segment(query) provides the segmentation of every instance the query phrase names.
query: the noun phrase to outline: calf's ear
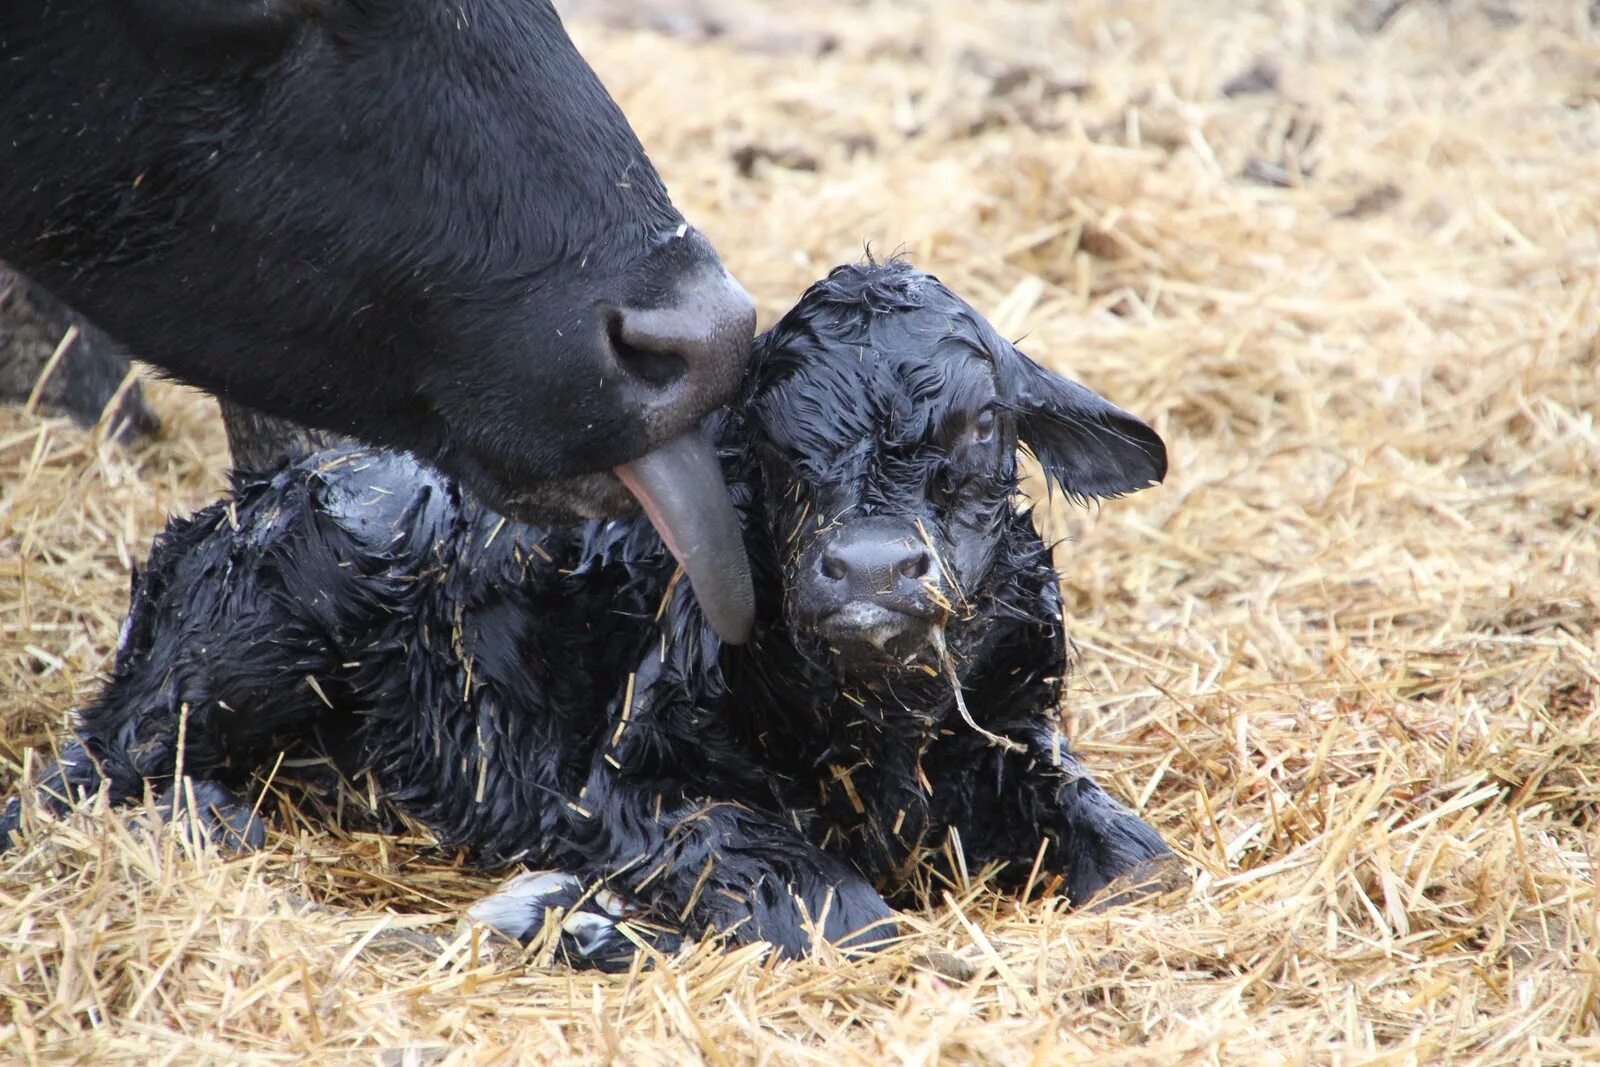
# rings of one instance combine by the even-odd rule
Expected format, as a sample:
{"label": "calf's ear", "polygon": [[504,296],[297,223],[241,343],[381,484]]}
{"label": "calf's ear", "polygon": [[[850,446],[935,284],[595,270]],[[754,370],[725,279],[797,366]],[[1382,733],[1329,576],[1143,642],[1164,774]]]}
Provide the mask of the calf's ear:
{"label": "calf's ear", "polygon": [[997,367],[1002,400],[1017,413],[1019,440],[1039,461],[1051,483],[1072,496],[1086,499],[1111,497],[1133,492],[1163,481],[1167,470],[1167,450],[1160,436],[1140,419],[1113,405],[1089,389],[1040,367],[1014,346],[1001,340]]}

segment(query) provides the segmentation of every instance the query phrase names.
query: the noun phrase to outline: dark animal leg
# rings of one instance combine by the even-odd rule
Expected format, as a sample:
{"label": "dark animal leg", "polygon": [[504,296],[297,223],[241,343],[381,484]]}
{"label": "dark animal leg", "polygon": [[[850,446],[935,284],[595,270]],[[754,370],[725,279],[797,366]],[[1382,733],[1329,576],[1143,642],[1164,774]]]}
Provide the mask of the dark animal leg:
{"label": "dark animal leg", "polygon": [[196,830],[201,838],[232,852],[256,851],[264,847],[266,827],[252,806],[227,787],[216,781],[189,779],[187,775],[180,788],[171,786],[156,798],[156,810],[162,818],[170,820],[186,831]]}
{"label": "dark animal leg", "polygon": [[[169,790],[178,771],[191,778],[201,823],[247,846],[263,834],[242,805],[219,783],[238,780],[292,742],[309,736],[318,724],[339,718],[329,709],[350,706],[349,685],[324,615],[343,604],[337,580],[357,580],[335,567],[313,579],[309,589],[284,584],[298,576],[281,564],[285,559],[309,560],[314,549],[290,529],[273,531],[278,508],[264,507],[213,505],[186,523],[174,524],[154,545],[147,569],[135,579],[111,679],[96,700],[76,716],[76,742],[39,782],[46,807],[59,811],[106,782],[113,803],[142,797],[147,780],[159,791]],[[261,554],[262,565],[235,565],[245,551]]]}
{"label": "dark animal leg", "polygon": [[[251,807],[218,781],[186,779],[175,800],[171,784],[155,799],[155,809],[163,819],[175,818],[182,827],[197,827],[204,838],[233,851],[259,850],[265,843],[265,826]],[[77,741],[66,748],[58,761],[47,766],[34,787],[38,806],[59,816],[92,797],[105,781],[100,766]],[[0,812],[0,852],[14,844],[13,834],[21,829],[22,801],[13,797]],[[134,780],[125,776],[110,781],[109,799],[114,803],[138,799]]]}
{"label": "dark animal leg", "polygon": [[[122,388],[131,368],[130,359],[116,342],[31,281],[0,267],[0,400],[24,404],[37,393],[37,402],[51,409],[63,411],[85,426],[94,426],[104,417],[117,438],[125,441],[154,434],[159,428],[159,420],[145,402],[137,380]],[[62,347],[74,327],[73,339]]]}
{"label": "dark animal leg", "polygon": [[248,472],[266,472],[293,458],[299,458],[327,448],[335,447],[345,440],[339,435],[298,425],[289,421],[266,415],[239,404],[221,401],[219,405],[229,445],[232,465],[236,470]]}
{"label": "dark animal leg", "polygon": [[1100,895],[1109,888],[1135,898],[1174,857],[1157,832],[1098,784],[1071,753],[1064,738],[1053,730],[1048,755],[1052,765],[1045,778],[1055,778],[1055,816],[1044,821],[1059,833],[1061,870],[1066,879],[1065,893],[1077,905],[1106,902]]}
{"label": "dark animal leg", "polygon": [[962,798],[959,808],[947,811],[944,818],[959,831],[969,867],[1000,860],[1006,864],[1001,876],[1006,883],[1019,886],[1029,874],[1044,842],[1042,876],[1061,875],[1065,893],[1074,905],[1083,906],[1113,883],[1136,889],[1174,859],[1157,832],[1095,782],[1071,752],[1064,737],[1054,728],[1012,732],[1011,737],[1027,738],[1027,752],[1018,753],[987,747],[976,753],[967,744],[963,755],[950,754],[928,767],[935,803],[942,796]]}
{"label": "dark animal leg", "polygon": [[565,810],[568,838],[586,876],[596,878],[661,921],[680,925],[689,936],[724,935],[739,943],[767,941],[791,958],[805,955],[812,945],[811,929],[819,929],[825,940],[845,948],[872,949],[897,935],[887,903],[857,870],[808,841],[796,826],[773,815],[712,796],[688,780],[687,771],[708,751],[736,761],[728,742],[691,707],[681,706],[677,697],[689,691],[665,669],[659,654],[650,652],[635,677],[633,708],[623,710],[609,744],[602,747],[583,791]]}
{"label": "dark animal leg", "polygon": [[[98,764],[88,754],[81,743],[74,741],[63,750],[59,760],[45,766],[36,779],[34,787],[38,806],[53,814],[62,815],[95,794],[104,780]],[[21,831],[22,803],[19,798],[11,798],[0,813],[0,852],[9,849],[14,844],[14,835]],[[112,802],[131,799],[134,794],[117,796],[113,790]]]}
{"label": "dark animal leg", "polygon": [[735,803],[696,798],[657,779],[645,789],[599,774],[591,780],[583,800],[591,814],[574,813],[571,835],[579,850],[590,856],[584,876],[597,878],[662,922],[680,924],[688,936],[725,936],[736,943],[769,942],[790,959],[808,954],[813,929],[826,940],[845,949],[872,950],[897,935],[887,903],[856,870],[807,841],[793,826]]}

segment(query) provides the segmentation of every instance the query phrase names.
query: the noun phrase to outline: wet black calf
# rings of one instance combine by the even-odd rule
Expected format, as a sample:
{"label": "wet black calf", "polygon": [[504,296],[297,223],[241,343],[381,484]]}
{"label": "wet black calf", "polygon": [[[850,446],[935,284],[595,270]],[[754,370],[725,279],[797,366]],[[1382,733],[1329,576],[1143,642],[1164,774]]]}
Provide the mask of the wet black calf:
{"label": "wet black calf", "polygon": [[1078,499],[1114,496],[1160,481],[1167,461],[1161,440],[1141,421],[1032,363],[932,277],[893,263],[836,269],[760,340],[744,401],[721,418],[716,431],[758,579],[757,629],[741,648],[719,641],[650,525],[635,519],[556,528],[509,524],[464,502],[451,484],[400,456],[353,449],[327,452],[237,487],[234,498],[168,528],[136,586],[110,686],[78,719],[78,740],[44,784],[61,798],[106,785],[115,800],[170,789],[177,762],[208,791],[198,802],[215,834],[254,841],[262,830],[232,795],[286,747],[312,738],[477,864],[539,868],[481,905],[477,914],[519,937],[538,935],[548,904],[577,906],[559,936],[569,959],[614,967],[634,952],[616,925],[625,916],[662,946],[717,932],[805,952],[808,922],[834,942],[860,946],[891,933],[890,907],[956,835],[970,869],[1001,863],[1001,880],[1020,885],[1036,861],[1080,904],[1117,877],[1169,854],[1157,834],[1099,787],[1069,751],[1057,712],[1067,663],[1057,575],[1029,513],[1017,507],[1017,449],[1031,449],[1059,488]]}
{"label": "wet black calf", "polygon": [[[612,471],[672,442],[713,467],[693,428],[732,395],[744,371],[754,326],[754,306],[701,235],[686,225],[629,125],[570,41],[548,0],[363,1],[357,0],[0,0],[0,259],[151,364],[252,411],[419,454],[505,513],[548,521],[630,512],[635,502]],[[706,500],[668,540],[691,545],[717,524],[731,536],[728,510]],[[709,597],[739,599],[716,572],[743,573],[737,560],[691,571]],[[649,486],[649,470],[629,483],[663,498],[684,487]]]}

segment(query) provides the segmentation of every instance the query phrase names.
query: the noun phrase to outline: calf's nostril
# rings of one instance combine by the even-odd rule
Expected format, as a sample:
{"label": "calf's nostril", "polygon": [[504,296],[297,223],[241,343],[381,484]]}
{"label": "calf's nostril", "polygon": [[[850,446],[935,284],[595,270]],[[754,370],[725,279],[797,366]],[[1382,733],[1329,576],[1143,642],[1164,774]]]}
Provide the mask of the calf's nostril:
{"label": "calf's nostril", "polygon": [[918,581],[927,577],[933,570],[932,554],[926,546],[908,543],[900,538],[871,536],[838,538],[821,553],[817,565],[821,574],[828,580],[873,585],[874,595],[889,595],[893,590],[884,586],[885,580],[892,586],[899,581]]}
{"label": "calf's nostril", "polygon": [[656,387],[666,387],[682,378],[687,372],[688,364],[677,338],[655,336],[639,322],[628,322],[628,311],[611,312],[607,317],[607,340],[618,363],[625,372]]}
{"label": "calf's nostril", "polygon": [[831,580],[842,580],[848,575],[848,568],[845,562],[832,552],[825,552],[822,556],[820,566],[823,575]]}
{"label": "calf's nostril", "polygon": [[898,572],[907,579],[916,580],[925,577],[931,569],[931,554],[925,549],[918,549],[901,561],[897,567]]}

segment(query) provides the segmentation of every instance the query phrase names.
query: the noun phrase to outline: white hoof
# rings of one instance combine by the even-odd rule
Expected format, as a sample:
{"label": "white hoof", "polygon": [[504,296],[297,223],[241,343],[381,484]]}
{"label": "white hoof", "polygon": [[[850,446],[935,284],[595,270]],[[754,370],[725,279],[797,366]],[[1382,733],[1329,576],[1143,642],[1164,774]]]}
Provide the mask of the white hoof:
{"label": "white hoof", "polygon": [[471,919],[486,924],[507,937],[521,941],[528,941],[543,925],[550,911],[562,912],[581,900],[584,885],[574,876],[565,872],[523,872],[509,880],[499,889],[470,907],[468,913]]}

